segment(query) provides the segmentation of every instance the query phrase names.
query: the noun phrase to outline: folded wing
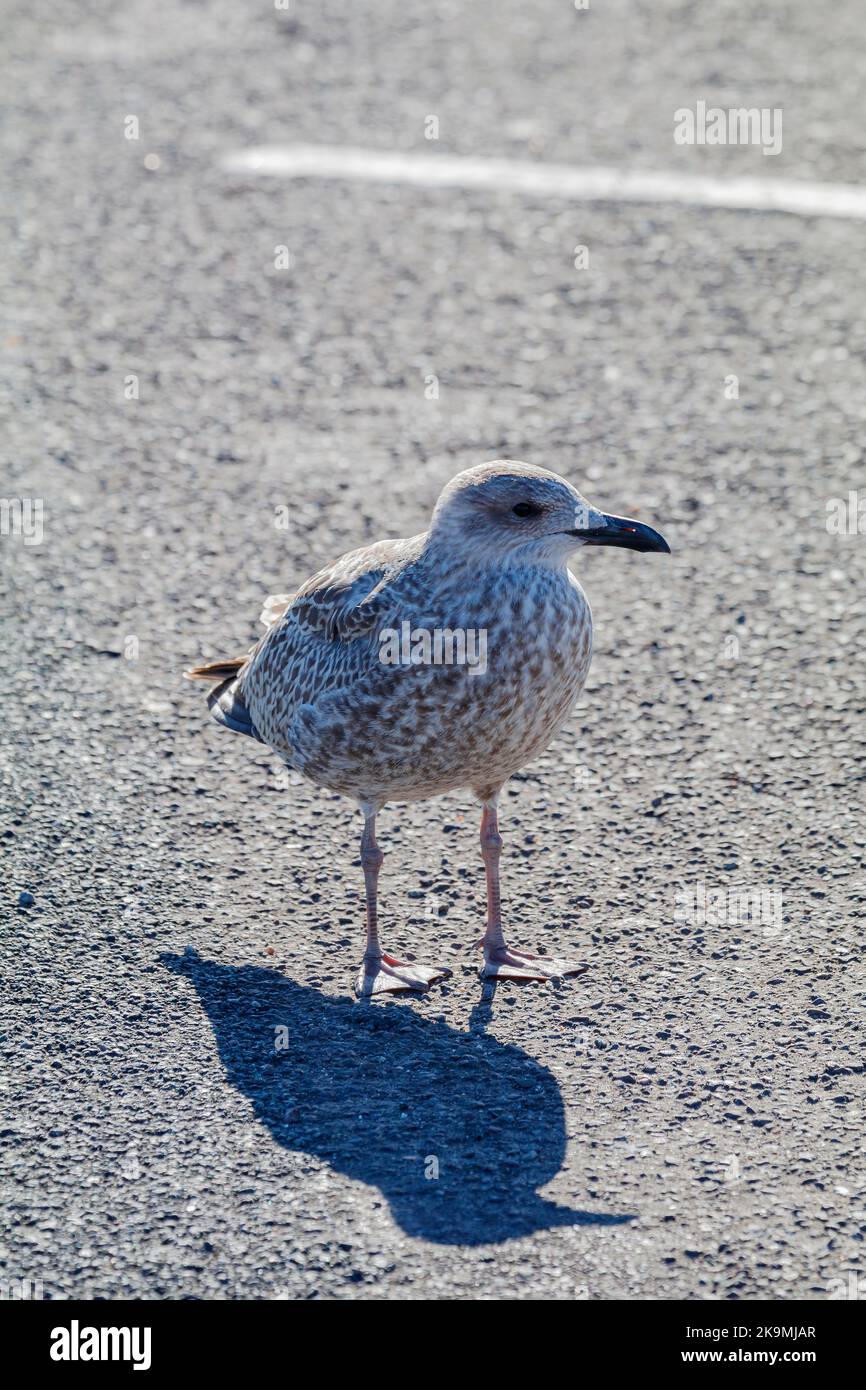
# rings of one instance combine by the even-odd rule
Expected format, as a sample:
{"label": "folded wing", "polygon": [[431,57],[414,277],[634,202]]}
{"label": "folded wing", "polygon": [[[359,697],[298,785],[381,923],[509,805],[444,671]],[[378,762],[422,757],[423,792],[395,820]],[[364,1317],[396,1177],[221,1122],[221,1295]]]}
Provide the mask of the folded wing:
{"label": "folded wing", "polygon": [[279,732],[288,726],[299,703],[310,704],[331,689],[342,688],[361,675],[369,659],[368,644],[356,640],[372,633],[394,601],[392,583],[418,556],[425,540],[423,535],[406,540],[385,540],[346,554],[310,578],[295,593],[272,595],[266,598],[259,618],[267,632],[247,654],[197,666],[184,673],[187,678],[217,682],[207,697],[212,716],[224,726],[280,747]]}

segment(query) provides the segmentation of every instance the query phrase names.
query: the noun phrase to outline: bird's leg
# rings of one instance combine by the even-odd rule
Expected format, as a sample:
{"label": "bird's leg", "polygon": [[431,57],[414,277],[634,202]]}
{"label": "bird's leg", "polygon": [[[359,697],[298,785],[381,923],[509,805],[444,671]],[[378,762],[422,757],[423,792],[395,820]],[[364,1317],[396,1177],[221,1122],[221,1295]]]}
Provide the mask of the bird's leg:
{"label": "bird's leg", "polygon": [[488,950],[506,950],[506,945],[501,922],[501,905],[499,867],[503,841],[498,828],[498,815],[496,805],[484,804],[482,814],[480,835],[482,857],[484,862],[487,892],[487,923],[483,944],[486,958]]}
{"label": "bird's leg", "polygon": [[375,832],[375,814],[365,818],[361,842],[361,862],[365,880],[366,926],[367,940],[365,958],[376,959],[382,956],[378,935],[378,879],[384,856],[377,842]]}
{"label": "bird's leg", "polygon": [[503,841],[499,832],[496,799],[483,804],[480,835],[482,856],[484,861],[487,887],[487,922],[485,934],[481,944],[484,954],[484,964],[480,972],[482,978],[537,980],[545,980],[582,972],[586,966],[553,957],[542,957],[507,947],[502,927],[499,873],[499,865]]}
{"label": "bird's leg", "polygon": [[375,833],[375,811],[368,814],[365,808],[365,823],[361,841],[361,861],[364,873],[366,905],[366,947],[362,966],[357,979],[356,992],[363,997],[382,992],[426,989],[432,982],[448,977],[451,971],[401,962],[383,953],[378,936],[378,906],[377,901],[378,879],[384,856],[378,846]]}

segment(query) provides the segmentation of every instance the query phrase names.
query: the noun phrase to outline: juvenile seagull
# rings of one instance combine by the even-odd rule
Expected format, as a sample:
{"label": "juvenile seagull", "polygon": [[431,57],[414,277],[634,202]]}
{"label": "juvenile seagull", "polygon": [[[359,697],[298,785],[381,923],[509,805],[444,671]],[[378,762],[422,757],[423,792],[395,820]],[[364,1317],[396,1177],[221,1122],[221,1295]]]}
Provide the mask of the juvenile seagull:
{"label": "juvenile seagull", "polygon": [[366,948],[356,987],[360,995],[427,987],[450,971],[402,962],[383,952],[378,936],[377,887],[383,856],[376,839],[376,815],[386,802],[421,800],[467,786],[481,803],[481,850],[486,872],[487,911],[482,978],[547,979],[581,971],[580,965],[515,949],[506,945],[500,907],[498,799],[506,779],[544,750],[564,724],[589,673],[593,627],[588,601],[566,564],[571,553],[588,544],[671,553],[665,538],[645,523],[597,512],[566,479],[522,462],[496,461],[462,471],[442,490],[428,530],[410,539],[383,540],[346,554],[290,594],[267,598],[261,618],[268,631],[246,656],[195,667],[187,677],[218,682],[208,696],[211,714],[223,726],[259,739],[310,781],[356,799],[365,818],[360,850],[366,889]]}

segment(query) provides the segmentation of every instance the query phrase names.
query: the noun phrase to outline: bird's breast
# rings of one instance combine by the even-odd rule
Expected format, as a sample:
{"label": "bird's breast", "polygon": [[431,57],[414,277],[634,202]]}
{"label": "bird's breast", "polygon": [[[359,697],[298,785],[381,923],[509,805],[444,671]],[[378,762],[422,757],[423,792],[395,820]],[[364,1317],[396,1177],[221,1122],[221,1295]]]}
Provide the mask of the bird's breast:
{"label": "bird's breast", "polygon": [[[566,721],[587,676],[591,659],[592,625],[590,609],[583,592],[570,575],[541,574],[519,574],[506,583],[477,584],[474,593],[444,605],[450,629],[464,632],[468,662],[450,664],[420,663],[410,687],[416,733],[421,732],[422,762],[436,784],[473,785],[504,779],[543,750]],[[423,626],[413,629],[420,641]]]}
{"label": "bird's breast", "polygon": [[592,655],[592,620],[588,602],[576,581],[543,576],[523,589],[512,589],[507,612],[495,616],[487,635],[488,674],[485,680],[484,721],[490,724],[490,745],[498,743],[503,753],[516,755],[545,746],[566,719],[587,677]]}
{"label": "bird's breast", "polygon": [[[287,691],[284,702],[262,699],[255,719],[265,721],[264,736],[276,749],[289,751],[294,765],[317,783],[367,797],[409,800],[457,787],[501,782],[544,749],[566,720],[587,676],[591,657],[592,618],[584,594],[570,575],[545,573],[513,576],[476,576],[473,583],[452,583],[424,594],[422,603],[407,603],[404,594],[361,641],[339,644],[306,638],[296,652],[291,642],[292,670],[284,652],[264,684]],[[338,662],[339,671],[321,672],[317,665]]]}

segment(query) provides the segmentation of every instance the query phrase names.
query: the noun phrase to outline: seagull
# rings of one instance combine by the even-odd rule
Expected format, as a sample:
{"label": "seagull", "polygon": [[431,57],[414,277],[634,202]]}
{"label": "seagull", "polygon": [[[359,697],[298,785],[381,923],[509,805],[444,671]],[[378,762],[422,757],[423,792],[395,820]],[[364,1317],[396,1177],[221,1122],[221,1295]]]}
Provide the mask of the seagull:
{"label": "seagull", "polygon": [[355,987],[358,996],[427,988],[452,972],[395,959],[380,946],[377,895],[383,855],[376,838],[376,817],[386,803],[424,800],[458,788],[471,789],[481,806],[480,842],[486,877],[487,911],[481,978],[496,980],[548,980],[581,972],[583,965],[514,948],[506,943],[501,911],[498,800],[508,778],[544,751],[566,722],[589,672],[592,648],[591,608],[567,561],[583,545],[671,553],[662,534],[642,522],[597,511],[564,477],[520,461],[500,460],[468,468],[448,482],[435,505],[429,529],[409,539],[385,539],[347,553],[306,581],[295,593],[269,596],[260,615],[267,632],[246,655],[193,667],[185,676],[213,683],[207,703],[218,724],[261,741],[310,782],[355,799],[365,819],[360,847],[366,897],[366,947]]}

